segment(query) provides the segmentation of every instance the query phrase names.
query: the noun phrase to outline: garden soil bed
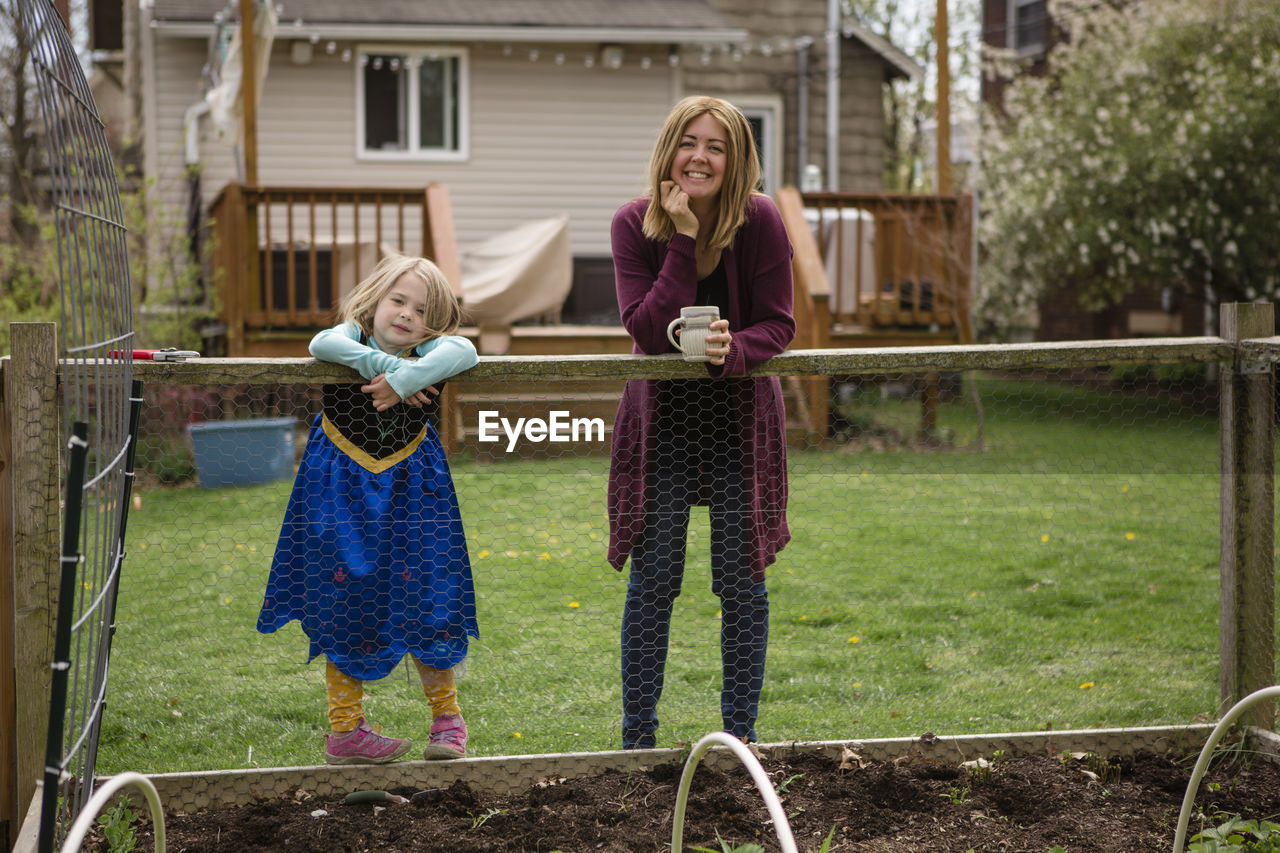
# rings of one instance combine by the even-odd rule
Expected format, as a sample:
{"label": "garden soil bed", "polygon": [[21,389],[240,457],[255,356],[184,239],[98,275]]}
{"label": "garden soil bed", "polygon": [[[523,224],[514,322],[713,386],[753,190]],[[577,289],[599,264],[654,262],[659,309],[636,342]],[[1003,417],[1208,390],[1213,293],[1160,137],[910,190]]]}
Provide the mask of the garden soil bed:
{"label": "garden soil bed", "polygon": [[[1143,752],[1106,761],[1085,754],[996,757],[989,768],[967,767],[918,758],[866,763],[847,751],[842,763],[824,755],[798,754],[761,762],[780,794],[800,851],[815,851],[834,828],[831,851],[1031,851],[1171,851],[1179,811],[1194,761]],[[169,851],[387,851],[435,851],[458,853],[473,851],[635,851],[641,853],[669,849],[675,797],[683,766],[675,764],[629,774],[610,772],[572,780],[548,780],[518,795],[482,795],[461,782],[424,793],[408,804],[348,804],[298,791],[293,797],[196,814],[165,816]],[[684,846],[722,850],[718,837],[733,845],[754,841],[770,851],[780,849],[766,807],[745,768],[724,772],[702,765],[696,771],[686,812]],[[1260,818],[1280,814],[1280,769],[1268,759],[1218,762],[1202,781],[1189,835],[1231,813]],[[138,849],[152,849],[152,826],[141,822]]]}

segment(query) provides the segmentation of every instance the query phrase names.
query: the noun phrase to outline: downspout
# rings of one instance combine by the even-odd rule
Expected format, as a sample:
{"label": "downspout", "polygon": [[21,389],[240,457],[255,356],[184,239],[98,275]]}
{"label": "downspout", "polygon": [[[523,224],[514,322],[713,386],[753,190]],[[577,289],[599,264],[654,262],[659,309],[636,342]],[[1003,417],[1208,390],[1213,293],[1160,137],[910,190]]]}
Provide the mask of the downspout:
{"label": "downspout", "polygon": [[[156,45],[157,33],[152,27],[152,2],[138,2],[139,15],[137,29],[141,60],[142,90],[142,111],[138,132],[141,140],[142,172],[144,179],[158,179],[160,172],[160,160],[158,134],[153,130],[158,124]],[[149,229],[138,237],[143,260],[132,268],[138,273],[132,276],[132,302],[141,307],[142,297],[146,294],[151,274],[145,259],[151,256],[151,249],[157,238],[153,233],[154,229]]]}
{"label": "downspout", "polygon": [[[188,107],[184,115],[184,177],[188,182],[187,227],[187,245],[190,256],[199,270],[203,270],[202,258],[201,234],[203,223],[203,203],[199,141],[199,118],[211,111],[207,101],[202,99]],[[201,271],[196,282],[197,291],[202,299],[206,297],[205,289],[206,283]]]}
{"label": "downspout", "polygon": [[808,161],[809,107],[809,52],[813,39],[805,35],[797,39],[795,44],[797,56],[797,135],[796,186],[802,186]]}
{"label": "downspout", "polygon": [[185,112],[183,121],[184,133],[184,165],[188,170],[199,165],[200,160],[199,147],[199,118],[210,112],[210,105],[203,99],[190,105]]}
{"label": "downspout", "polygon": [[828,0],[828,7],[826,37],[827,47],[827,147],[827,191],[837,191],[839,183],[840,153],[839,119],[840,115],[840,76],[841,72],[840,49],[841,27],[841,0]]}

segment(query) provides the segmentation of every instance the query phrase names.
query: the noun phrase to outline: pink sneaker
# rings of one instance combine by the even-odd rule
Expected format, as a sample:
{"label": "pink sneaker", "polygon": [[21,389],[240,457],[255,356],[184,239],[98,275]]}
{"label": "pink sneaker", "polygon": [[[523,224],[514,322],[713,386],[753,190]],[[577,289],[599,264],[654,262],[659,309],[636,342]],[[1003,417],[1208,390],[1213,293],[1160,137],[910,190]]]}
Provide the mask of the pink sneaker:
{"label": "pink sneaker", "polygon": [[435,718],[431,727],[429,744],[424,751],[424,759],[429,760],[452,759],[464,757],[467,740],[467,729],[463,716],[454,714],[444,714]]}
{"label": "pink sneaker", "polygon": [[372,731],[362,717],[356,729],[342,734],[331,734],[326,737],[326,763],[333,765],[366,764],[382,764],[397,760],[413,748],[409,740],[383,736]]}

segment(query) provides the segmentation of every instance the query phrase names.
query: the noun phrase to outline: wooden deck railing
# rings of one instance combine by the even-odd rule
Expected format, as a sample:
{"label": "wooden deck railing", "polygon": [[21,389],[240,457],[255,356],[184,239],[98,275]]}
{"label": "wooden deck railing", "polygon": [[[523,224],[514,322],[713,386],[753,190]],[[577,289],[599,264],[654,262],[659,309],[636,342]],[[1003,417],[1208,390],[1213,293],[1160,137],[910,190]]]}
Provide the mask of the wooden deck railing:
{"label": "wooden deck railing", "polygon": [[[210,206],[214,233],[214,266],[221,276],[219,290],[227,331],[227,355],[246,355],[246,342],[292,332],[303,333],[331,324],[339,301],[387,250],[421,254],[436,260],[449,278],[457,295],[462,295],[460,264],[447,189],[434,183],[420,190],[317,187],[249,187],[229,183]],[[973,207],[971,197],[851,193],[801,193],[786,187],[776,197],[795,247],[797,346],[821,349],[831,345],[832,323],[865,331],[908,328],[953,330],[959,342],[972,342],[968,318],[968,295],[971,284]]]}
{"label": "wooden deck railing", "polygon": [[[832,320],[829,301],[830,287],[817,245],[806,220],[801,195],[794,187],[787,186],[777,192],[776,201],[793,246],[792,270],[793,274],[793,309],[797,330],[792,349],[825,349],[829,347]],[[788,377],[787,381],[792,390],[800,418],[811,435],[825,435],[829,413],[830,397],[827,380],[821,377]]]}
{"label": "wooden deck railing", "polygon": [[[793,246],[794,313],[797,325],[795,348],[823,349],[831,346],[833,324],[857,325],[863,333],[907,327],[948,329],[960,343],[973,343],[968,314],[972,261],[972,197],[850,193],[801,193],[793,187],[783,187],[775,197]],[[830,401],[829,390],[821,380],[789,378],[801,418],[813,434],[825,429]],[[930,433],[936,422],[938,376],[925,375],[921,429]]]}
{"label": "wooden deck railing", "polygon": [[973,342],[968,315],[973,259],[973,204],[971,195],[948,196],[904,194],[840,193],[806,193],[801,196],[807,224],[816,235],[817,248],[829,281],[830,311],[835,322],[856,324],[867,330],[882,327],[928,327],[953,328],[959,342]]}
{"label": "wooden deck railing", "polygon": [[311,330],[332,324],[338,303],[386,252],[395,251],[431,257],[445,273],[459,298],[462,294],[460,265],[447,188],[433,184],[418,190],[371,188],[302,187],[249,187],[230,183],[218,194],[209,211],[214,233],[213,265],[221,274],[219,289],[227,331],[228,356],[243,356],[247,337],[264,331]]}

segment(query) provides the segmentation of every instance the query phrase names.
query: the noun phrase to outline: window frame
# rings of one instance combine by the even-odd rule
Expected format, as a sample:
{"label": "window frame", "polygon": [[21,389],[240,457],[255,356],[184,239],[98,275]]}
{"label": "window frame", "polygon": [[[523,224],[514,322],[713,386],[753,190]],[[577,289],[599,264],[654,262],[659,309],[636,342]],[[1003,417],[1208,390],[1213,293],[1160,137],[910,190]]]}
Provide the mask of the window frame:
{"label": "window frame", "polygon": [[783,101],[781,96],[772,94],[743,94],[727,96],[749,120],[758,118],[761,122],[762,136],[767,143],[761,158],[761,167],[763,182],[762,191],[772,196],[781,187],[781,169],[784,152],[782,146]]}
{"label": "window frame", "polygon": [[[469,51],[466,47],[425,45],[377,44],[361,44],[356,47],[354,67],[356,110],[355,132],[356,160],[368,162],[464,162],[469,160],[469,116],[470,96]],[[409,65],[410,71],[405,77],[408,87],[406,121],[406,150],[369,149],[366,144],[365,86],[365,66],[372,55],[399,55]],[[451,59],[457,59],[456,149],[438,148],[422,148],[419,137],[421,116],[417,67],[423,59]]]}
{"label": "window frame", "polygon": [[1023,45],[1018,45],[1018,12],[1024,7],[1043,2],[1045,7],[1045,19],[1048,14],[1048,5],[1047,0],[1008,0],[1006,29],[1007,35],[1007,47],[1019,57],[1037,56],[1045,52],[1048,47],[1047,27],[1042,23],[1037,41]]}

